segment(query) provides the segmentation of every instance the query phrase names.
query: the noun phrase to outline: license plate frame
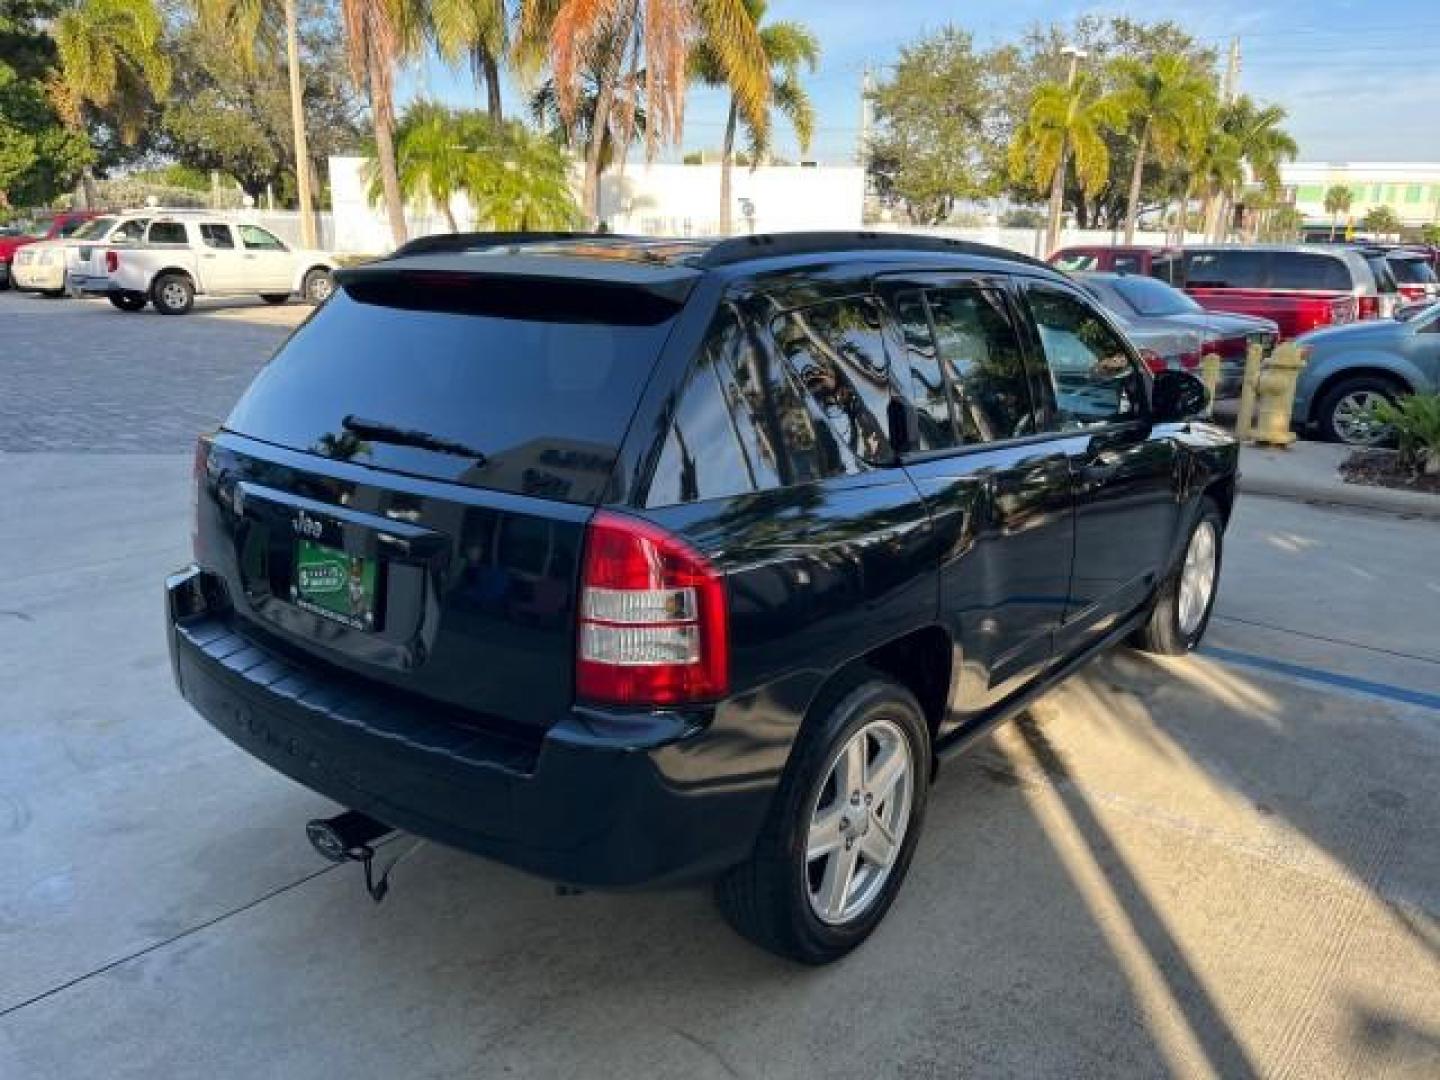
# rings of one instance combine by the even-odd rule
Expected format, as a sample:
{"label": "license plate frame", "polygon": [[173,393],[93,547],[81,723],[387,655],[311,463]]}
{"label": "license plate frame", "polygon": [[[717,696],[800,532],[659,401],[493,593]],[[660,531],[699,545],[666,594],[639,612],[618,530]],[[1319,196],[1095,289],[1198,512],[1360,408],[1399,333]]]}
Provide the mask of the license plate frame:
{"label": "license plate frame", "polygon": [[301,537],[294,548],[290,599],[294,605],[307,612],[357,631],[371,632],[380,629],[379,605],[382,565],[378,560],[349,554],[345,551]]}

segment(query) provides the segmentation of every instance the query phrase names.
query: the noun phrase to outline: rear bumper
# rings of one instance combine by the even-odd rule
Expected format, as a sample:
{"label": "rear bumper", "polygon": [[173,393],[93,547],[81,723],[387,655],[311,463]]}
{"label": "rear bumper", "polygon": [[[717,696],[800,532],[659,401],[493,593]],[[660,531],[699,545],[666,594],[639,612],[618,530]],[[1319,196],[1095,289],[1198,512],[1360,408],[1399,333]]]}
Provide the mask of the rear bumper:
{"label": "rear bumper", "polygon": [[307,787],[402,830],[507,863],[549,879],[581,887],[622,888],[702,879],[746,858],[768,810],[776,778],[737,775],[735,745],[711,732],[703,716],[670,712],[623,716],[574,707],[534,745],[512,742],[438,716],[436,710],[323,664],[291,656],[211,613],[213,583],[194,567],[171,576],[166,583],[169,641],[175,677],[183,695],[206,720],[243,749]]}
{"label": "rear bumper", "polygon": [[65,269],[63,265],[42,265],[28,263],[15,265],[12,269],[12,284],[17,288],[23,290],[51,291],[65,288]]}
{"label": "rear bumper", "polygon": [[79,293],[90,295],[104,295],[110,292],[110,284],[108,275],[103,273],[98,275],[81,273],[75,273],[70,276],[70,283],[72,288]]}

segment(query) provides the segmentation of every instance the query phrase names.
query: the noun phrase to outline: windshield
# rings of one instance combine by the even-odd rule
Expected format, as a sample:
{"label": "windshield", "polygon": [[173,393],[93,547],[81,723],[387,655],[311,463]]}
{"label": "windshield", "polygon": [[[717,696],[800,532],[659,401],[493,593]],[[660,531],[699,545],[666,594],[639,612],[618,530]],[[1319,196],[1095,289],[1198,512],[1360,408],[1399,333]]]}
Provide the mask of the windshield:
{"label": "windshield", "polygon": [[69,235],[74,239],[85,239],[103,237],[117,219],[110,217],[101,217],[86,221],[77,228]]}
{"label": "windshield", "polygon": [[1139,314],[1146,317],[1160,317],[1197,312],[1203,310],[1197,303],[1184,293],[1152,278],[1142,277],[1117,278],[1112,282],[1114,290]]}
{"label": "windshield", "polygon": [[1400,284],[1427,284],[1436,282],[1437,278],[1429,263],[1422,258],[1399,258],[1391,257],[1389,261],[1389,267],[1395,278]]}
{"label": "windshield", "polygon": [[44,238],[50,234],[54,219],[48,218],[27,222],[19,226],[20,235],[38,239]]}

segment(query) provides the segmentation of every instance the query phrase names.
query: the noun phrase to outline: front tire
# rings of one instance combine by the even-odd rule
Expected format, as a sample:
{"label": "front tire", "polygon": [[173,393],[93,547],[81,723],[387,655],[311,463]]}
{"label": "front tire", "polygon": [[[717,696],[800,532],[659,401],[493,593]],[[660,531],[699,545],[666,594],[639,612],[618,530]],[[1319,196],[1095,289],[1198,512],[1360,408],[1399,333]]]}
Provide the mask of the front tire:
{"label": "front tire", "polygon": [[186,276],[176,273],[167,273],[159,276],[152,285],[151,299],[156,309],[165,315],[183,315],[193,308],[194,296],[194,286]]}
{"label": "front tire", "polygon": [[812,965],[838,960],[865,940],[881,921],[903,883],[923,821],[931,762],[929,732],[922,709],[908,689],[873,673],[825,695],[804,727],[752,856],[718,882],[717,895],[722,912],[736,930],[765,949]]}
{"label": "front tire", "polygon": [[112,305],[121,311],[131,313],[143,310],[148,301],[144,294],[131,292],[112,292],[107,294],[107,298]]}
{"label": "front tire", "polygon": [[1195,649],[1203,638],[1213,610],[1220,574],[1224,524],[1218,506],[1207,496],[1202,502],[1200,515],[1192,529],[1179,563],[1161,585],[1148,620],[1132,637],[1131,644],[1143,651],[1163,655],[1182,655]]}
{"label": "front tire", "polygon": [[1394,381],[1374,376],[1359,376],[1343,380],[1327,391],[1317,407],[1316,418],[1320,433],[1326,441],[1361,447],[1379,446],[1389,440],[1392,433],[1388,427],[1367,418],[1368,411],[1373,404],[1383,401],[1394,404],[1404,391]]}

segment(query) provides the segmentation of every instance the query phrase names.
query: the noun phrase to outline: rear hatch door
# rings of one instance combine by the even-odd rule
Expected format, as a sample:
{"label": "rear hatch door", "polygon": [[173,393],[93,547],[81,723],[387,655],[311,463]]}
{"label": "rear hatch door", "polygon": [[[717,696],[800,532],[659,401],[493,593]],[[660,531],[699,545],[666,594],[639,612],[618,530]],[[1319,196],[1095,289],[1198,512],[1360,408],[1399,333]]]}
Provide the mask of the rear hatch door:
{"label": "rear hatch door", "polygon": [[457,273],[387,266],[342,276],[336,295],[295,332],[238,403],[203,460],[196,547],[202,564],[225,579],[236,613],[284,646],[448,706],[482,723],[533,735],[558,720],[571,702],[578,572],[586,522],[609,490],[618,451],[694,271],[661,282],[591,281],[500,273]]}

